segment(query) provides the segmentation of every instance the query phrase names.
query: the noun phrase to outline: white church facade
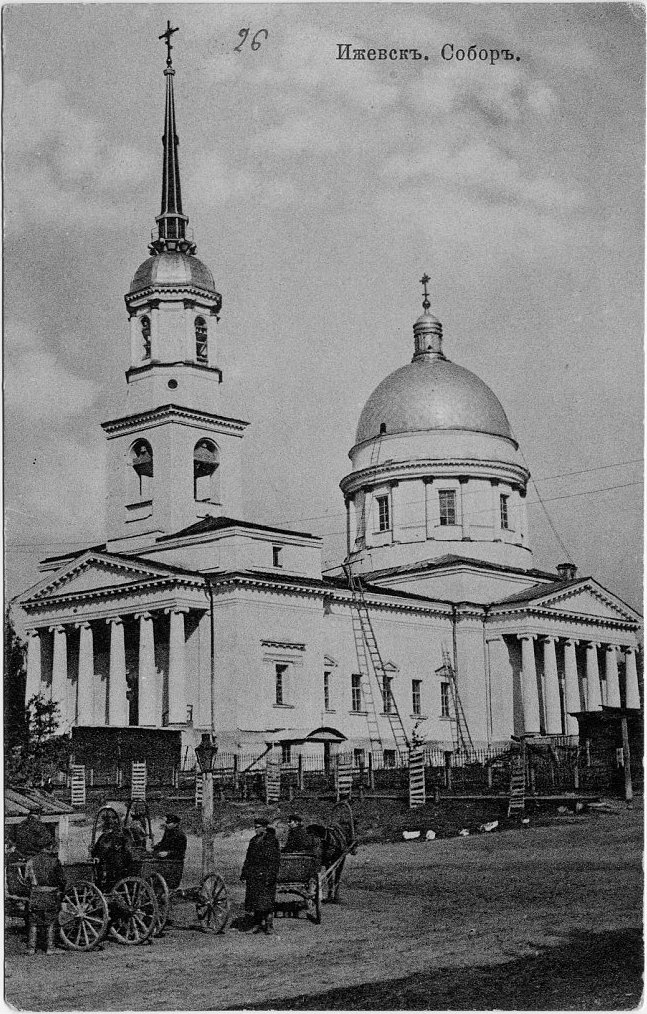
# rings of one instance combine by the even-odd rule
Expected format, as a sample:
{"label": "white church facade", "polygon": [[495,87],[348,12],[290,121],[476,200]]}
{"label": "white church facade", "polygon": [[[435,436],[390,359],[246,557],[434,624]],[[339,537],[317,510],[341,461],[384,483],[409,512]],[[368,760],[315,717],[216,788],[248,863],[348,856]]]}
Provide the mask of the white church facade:
{"label": "white church facade", "polygon": [[197,257],[182,208],[173,87],[175,72],[167,59],[162,207],[149,256],[137,269],[125,299],[129,321],[128,362],[123,413],[101,424],[108,444],[106,543],[41,561],[42,580],[19,598],[28,631],[27,699],[40,692],[59,704],[62,728],[176,729],[189,748],[206,732],[215,732],[222,750],[245,751],[273,742],[343,742],[346,749],[396,751],[392,710],[399,714],[406,734],[452,749],[452,696],[445,663],[449,658],[472,741],[478,746],[502,744],[519,734],[577,735],[579,713],[600,711],[604,705],[639,709],[637,661],[641,617],[592,577],[579,577],[570,563],[552,573],[534,566],[525,504],[529,475],[501,403],[477,376],[445,357],[441,324],[430,314],[425,285],[423,312],[414,325],[413,359],[378,384],[361,413],[342,490],[347,515],[348,567],[361,584],[384,667],[376,687],[367,687],[353,628],[358,602],[346,569],[322,575],[320,538],[249,521],[241,498],[242,446],[248,422],[222,413],[217,327],[222,302],[210,271]]}

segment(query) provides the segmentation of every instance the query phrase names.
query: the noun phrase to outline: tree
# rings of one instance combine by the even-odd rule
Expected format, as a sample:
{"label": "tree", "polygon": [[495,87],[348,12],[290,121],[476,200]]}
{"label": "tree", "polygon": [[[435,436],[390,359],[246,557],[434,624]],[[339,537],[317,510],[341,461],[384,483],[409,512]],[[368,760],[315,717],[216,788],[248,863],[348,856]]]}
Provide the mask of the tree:
{"label": "tree", "polygon": [[9,753],[6,763],[6,779],[9,783],[41,785],[56,775],[59,770],[64,770],[68,767],[71,745],[69,737],[64,735],[57,735],[60,718],[59,706],[56,702],[46,699],[40,694],[31,697],[24,709],[25,719],[25,733],[21,742],[15,744]]}
{"label": "tree", "polygon": [[8,753],[13,749],[23,743],[28,733],[28,726],[25,705],[26,673],[26,645],[16,632],[9,610],[5,613],[4,636],[4,683],[3,690],[5,747]]}

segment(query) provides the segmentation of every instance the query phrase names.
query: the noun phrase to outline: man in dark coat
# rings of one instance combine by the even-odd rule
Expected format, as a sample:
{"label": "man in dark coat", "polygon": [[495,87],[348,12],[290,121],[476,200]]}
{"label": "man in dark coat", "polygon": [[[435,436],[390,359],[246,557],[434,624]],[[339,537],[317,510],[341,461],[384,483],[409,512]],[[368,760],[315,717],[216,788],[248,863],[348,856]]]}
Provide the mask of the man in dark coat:
{"label": "man in dark coat", "polygon": [[34,856],[50,846],[54,840],[54,832],[42,822],[38,814],[31,812],[27,818],[16,826],[14,838],[17,849],[20,854],[28,859]]}
{"label": "man in dark coat", "polygon": [[163,835],[159,843],[153,846],[153,852],[162,858],[177,862],[183,863],[187,848],[187,837],[180,829],[180,818],[175,814],[167,814],[166,816]]}
{"label": "man in dark coat", "polygon": [[102,832],[91,849],[91,857],[97,861],[97,885],[103,891],[110,891],[117,881],[130,874],[133,860],[132,845],[132,838],[121,826],[117,814],[109,811],[104,814]]}
{"label": "man in dark coat", "polygon": [[304,827],[301,816],[297,814],[291,814],[288,818],[289,833],[285,845],[281,851],[288,853],[296,853],[315,854],[316,844],[313,838]]}
{"label": "man in dark coat", "polygon": [[280,860],[280,849],[274,828],[270,826],[268,821],[258,818],[255,822],[255,834],[249,844],[240,879],[246,882],[245,911],[253,913],[254,923],[253,932],[257,933],[262,931],[269,935],[273,932],[273,917]]}

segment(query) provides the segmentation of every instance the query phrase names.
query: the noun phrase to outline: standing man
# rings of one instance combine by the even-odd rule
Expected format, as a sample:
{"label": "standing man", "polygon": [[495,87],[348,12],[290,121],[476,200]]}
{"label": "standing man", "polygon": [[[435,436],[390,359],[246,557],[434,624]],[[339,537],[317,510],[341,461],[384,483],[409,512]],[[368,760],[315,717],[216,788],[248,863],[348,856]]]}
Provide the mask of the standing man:
{"label": "standing man", "polygon": [[246,882],[245,911],[253,913],[254,923],[253,933],[258,933],[262,931],[268,935],[273,934],[273,918],[277,881],[280,862],[280,849],[274,828],[270,826],[268,821],[258,817],[255,821],[255,834],[249,844],[240,879]]}
{"label": "standing man", "polygon": [[159,843],[153,847],[153,852],[161,858],[183,863],[187,848],[187,838],[183,831],[180,830],[180,819],[178,815],[174,814],[167,814],[165,820],[163,835]]}
{"label": "standing man", "polygon": [[46,955],[54,954],[56,928],[63,894],[67,885],[64,871],[58,857],[58,847],[51,840],[46,847],[27,862],[25,870],[25,880],[30,886],[28,909],[28,937],[27,954],[32,956],[35,952],[39,927],[46,930]]}

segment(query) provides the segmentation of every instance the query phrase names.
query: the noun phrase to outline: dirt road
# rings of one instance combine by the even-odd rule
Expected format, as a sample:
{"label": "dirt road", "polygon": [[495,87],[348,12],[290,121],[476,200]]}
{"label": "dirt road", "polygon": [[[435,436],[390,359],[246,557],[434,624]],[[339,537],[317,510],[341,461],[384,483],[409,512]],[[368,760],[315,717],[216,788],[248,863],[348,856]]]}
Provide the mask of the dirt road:
{"label": "dirt road", "polygon": [[[639,999],[639,973],[628,957],[637,947],[636,929],[641,925],[641,875],[642,811],[637,809],[613,814],[571,815],[557,819],[552,825],[442,841],[377,844],[364,847],[347,864],[340,906],[325,906],[320,927],[300,920],[277,920],[275,937],[251,936],[232,931],[215,938],[175,928],[150,946],[124,948],[108,942],[101,952],[77,955],[60,950],[55,957],[25,957],[23,939],[10,933],[6,950],[6,999],[18,1008],[33,1010],[218,1010],[250,1006],[349,1009],[472,1009],[486,1006],[504,1009],[615,1009],[635,1007]],[[243,887],[237,879],[246,842],[239,835],[217,843],[218,862],[236,903],[242,901]],[[573,1004],[565,1004],[554,983],[561,980]],[[191,864],[197,863],[197,842],[192,842]]]}

